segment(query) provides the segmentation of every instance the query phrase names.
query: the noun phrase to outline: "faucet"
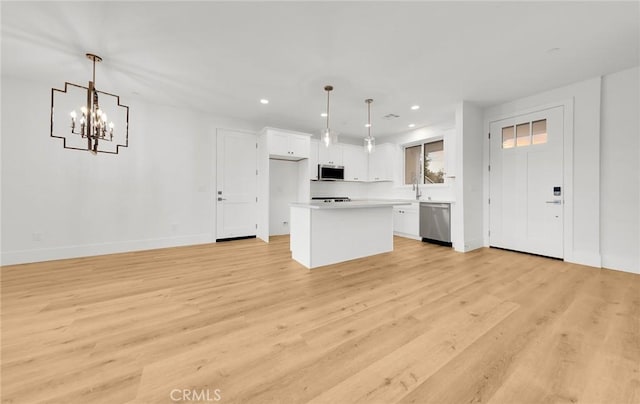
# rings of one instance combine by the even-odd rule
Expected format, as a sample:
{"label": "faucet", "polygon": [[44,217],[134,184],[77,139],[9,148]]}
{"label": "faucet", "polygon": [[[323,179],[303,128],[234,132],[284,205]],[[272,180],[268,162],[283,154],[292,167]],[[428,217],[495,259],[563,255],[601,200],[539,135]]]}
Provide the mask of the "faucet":
{"label": "faucet", "polygon": [[419,189],[418,174],[414,175],[414,181],[412,189],[413,190],[416,192],[415,197],[416,195],[416,200],[419,200],[422,194]]}

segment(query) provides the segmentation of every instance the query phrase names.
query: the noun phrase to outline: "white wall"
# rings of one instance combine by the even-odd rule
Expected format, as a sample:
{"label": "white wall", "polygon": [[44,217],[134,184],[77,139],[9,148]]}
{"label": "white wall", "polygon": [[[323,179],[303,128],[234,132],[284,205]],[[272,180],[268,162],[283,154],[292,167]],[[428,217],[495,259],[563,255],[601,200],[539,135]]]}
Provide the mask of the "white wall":
{"label": "white wall", "polygon": [[640,159],[639,91],[640,85],[640,69],[636,67],[603,77],[602,81],[601,130],[601,148],[600,173],[601,183],[600,206],[601,249],[602,267],[640,273],[640,237],[639,233],[640,221],[640,167],[638,163]]}
{"label": "white wall", "polygon": [[290,209],[289,203],[298,201],[299,183],[298,162],[294,161],[286,161],[269,159],[269,170],[270,178],[269,185],[270,189],[269,198],[269,231],[271,236],[289,234]]}
{"label": "white wall", "polygon": [[[489,124],[492,121],[552,106],[562,105],[564,107],[565,165],[565,228],[564,257],[566,261],[578,263],[597,267],[601,267],[600,244],[600,163],[600,123],[601,79],[597,77],[589,80],[534,95],[490,108],[485,111],[485,132],[488,132]],[[485,147],[485,162],[488,161],[488,148]],[[488,181],[485,181],[485,195],[488,195]],[[485,218],[488,217],[488,205],[485,204]],[[485,219],[485,235],[489,224]]]}
{"label": "white wall", "polygon": [[482,110],[470,102],[464,101],[457,106],[456,113],[456,127],[455,131],[456,147],[456,176],[454,184],[455,198],[456,202],[452,207],[452,238],[453,246],[456,251],[464,252],[473,250],[483,246],[483,155],[482,151],[483,139]]}
{"label": "white wall", "polygon": [[130,106],[129,146],[116,155],[93,155],[88,152],[63,149],[61,140],[49,137],[50,88],[61,83],[42,83],[2,76],[2,185],[1,261],[3,265],[162,247],[211,242],[215,240],[215,207],[213,191],[215,187],[215,127],[232,127],[256,130],[248,124],[230,119],[207,117],[190,111],[123,98],[123,102]]}
{"label": "white wall", "polygon": [[353,182],[331,181],[312,181],[310,185],[312,197],[322,197],[326,196],[347,197],[354,199],[369,199],[368,190],[369,183]]}

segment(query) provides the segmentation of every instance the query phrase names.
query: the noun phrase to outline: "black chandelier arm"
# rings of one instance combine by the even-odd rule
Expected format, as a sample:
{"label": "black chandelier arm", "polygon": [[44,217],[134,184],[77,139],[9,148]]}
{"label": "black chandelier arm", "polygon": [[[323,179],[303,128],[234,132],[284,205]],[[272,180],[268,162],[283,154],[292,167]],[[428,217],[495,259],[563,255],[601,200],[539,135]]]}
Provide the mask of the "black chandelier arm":
{"label": "black chandelier arm", "polygon": [[[129,107],[129,106],[122,104],[118,95],[98,90],[93,88],[97,102],[98,93],[115,98],[117,106],[125,109],[124,136],[124,143],[115,143],[115,150],[98,150],[98,139],[109,142],[113,142],[113,128],[107,129],[108,124],[95,125],[92,132],[90,124],[91,122],[91,115],[90,110],[87,111],[84,122],[79,125],[72,121],[71,129],[71,133],[87,139],[87,147],[83,148],[67,145],[66,136],[54,134],[54,99],[56,92],[62,94],[66,94],[71,87],[86,90],[88,99],[92,100],[89,87],[69,82],[65,82],[64,89],[52,88],[51,92],[50,137],[62,139],[64,149],[91,151],[96,153],[119,154],[120,148],[128,147]],[[88,102],[88,107],[92,104]]]}

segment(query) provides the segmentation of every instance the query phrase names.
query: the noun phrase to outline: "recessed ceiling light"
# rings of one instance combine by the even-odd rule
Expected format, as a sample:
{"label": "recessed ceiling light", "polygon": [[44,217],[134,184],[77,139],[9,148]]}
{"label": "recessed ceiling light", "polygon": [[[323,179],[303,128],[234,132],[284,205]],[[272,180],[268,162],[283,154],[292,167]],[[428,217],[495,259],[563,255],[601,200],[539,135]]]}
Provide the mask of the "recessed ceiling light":
{"label": "recessed ceiling light", "polygon": [[415,124],[411,123],[413,124],[409,124],[408,127],[411,128],[415,127]]}
{"label": "recessed ceiling light", "polygon": [[269,100],[267,99],[260,99],[260,103],[263,104],[269,104]]}
{"label": "recessed ceiling light", "polygon": [[327,117],[327,113],[324,112],[319,115],[322,117]]}
{"label": "recessed ceiling light", "polygon": [[413,105],[412,107],[411,105],[411,110],[417,110],[421,107],[418,105]]}

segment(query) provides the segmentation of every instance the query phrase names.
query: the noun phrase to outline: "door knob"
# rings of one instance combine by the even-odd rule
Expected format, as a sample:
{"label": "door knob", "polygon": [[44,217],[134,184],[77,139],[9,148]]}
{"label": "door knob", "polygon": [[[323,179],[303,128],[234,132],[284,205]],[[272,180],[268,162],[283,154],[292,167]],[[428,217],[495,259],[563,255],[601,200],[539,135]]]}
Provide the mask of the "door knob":
{"label": "door knob", "polygon": [[551,201],[546,201],[547,204],[560,204],[563,202],[560,200],[555,200]]}
{"label": "door knob", "polygon": [[222,201],[226,200],[226,198],[218,197],[217,199],[218,201]]}

